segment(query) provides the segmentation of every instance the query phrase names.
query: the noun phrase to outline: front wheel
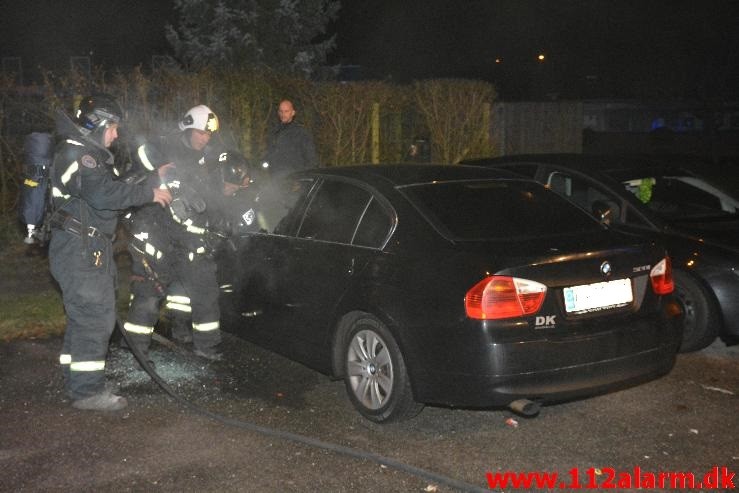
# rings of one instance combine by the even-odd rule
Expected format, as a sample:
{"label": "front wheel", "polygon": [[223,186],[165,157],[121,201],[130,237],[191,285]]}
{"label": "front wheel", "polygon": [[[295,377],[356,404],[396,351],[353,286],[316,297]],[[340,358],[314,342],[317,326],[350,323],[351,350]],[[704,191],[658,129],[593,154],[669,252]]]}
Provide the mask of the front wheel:
{"label": "front wheel", "polygon": [[409,419],[421,411],[423,405],[414,401],[409,379],[403,358],[398,345],[389,331],[380,321],[370,316],[362,316],[351,325],[343,339],[344,371],[344,379],[347,392],[352,403],[363,416],[372,421],[380,423]]}
{"label": "front wheel", "polygon": [[682,307],[684,313],[683,318],[683,336],[680,351],[682,353],[700,350],[712,343],[717,336],[719,321],[708,292],[689,274],[675,269],[673,273],[675,284],[675,295]]}

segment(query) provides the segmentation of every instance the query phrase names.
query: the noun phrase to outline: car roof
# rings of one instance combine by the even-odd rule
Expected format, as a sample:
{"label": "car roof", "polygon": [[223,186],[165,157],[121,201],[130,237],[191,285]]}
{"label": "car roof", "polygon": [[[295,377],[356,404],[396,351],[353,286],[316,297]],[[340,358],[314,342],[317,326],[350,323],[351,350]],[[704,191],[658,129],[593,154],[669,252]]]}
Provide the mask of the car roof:
{"label": "car roof", "polygon": [[415,184],[428,183],[439,181],[454,181],[458,180],[502,178],[521,180],[521,176],[509,171],[491,168],[486,168],[477,166],[426,164],[384,164],[380,165],[361,165],[339,166],[307,170],[303,172],[316,175],[345,177],[357,179],[373,185],[381,184],[396,187]]}

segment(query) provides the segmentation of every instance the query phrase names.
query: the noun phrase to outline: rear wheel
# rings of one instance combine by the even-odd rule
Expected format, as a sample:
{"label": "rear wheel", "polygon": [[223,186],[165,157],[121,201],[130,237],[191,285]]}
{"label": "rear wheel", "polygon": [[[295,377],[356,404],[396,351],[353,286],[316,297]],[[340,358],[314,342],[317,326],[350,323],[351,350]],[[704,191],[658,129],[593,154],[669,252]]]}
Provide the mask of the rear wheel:
{"label": "rear wheel", "polygon": [[347,392],[352,403],[363,416],[372,421],[380,423],[408,419],[419,413],[424,406],[414,401],[409,379],[403,358],[398,345],[389,331],[381,322],[373,317],[366,315],[355,320],[349,327],[343,339],[344,380]]}
{"label": "rear wheel", "polygon": [[702,349],[712,343],[718,334],[719,319],[708,293],[690,274],[675,269],[673,273],[675,284],[675,295],[682,307],[684,313],[683,317],[683,335],[680,352],[690,352]]}

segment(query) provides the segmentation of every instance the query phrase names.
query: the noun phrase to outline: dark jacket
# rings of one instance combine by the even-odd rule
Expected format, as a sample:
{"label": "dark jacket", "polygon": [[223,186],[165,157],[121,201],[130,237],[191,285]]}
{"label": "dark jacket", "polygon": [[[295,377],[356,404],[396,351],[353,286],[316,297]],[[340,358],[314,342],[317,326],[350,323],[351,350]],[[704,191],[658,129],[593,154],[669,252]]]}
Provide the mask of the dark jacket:
{"label": "dark jacket", "polygon": [[136,157],[145,169],[157,169],[163,164],[174,163],[174,167],[163,176],[162,181],[170,189],[173,199],[169,207],[163,208],[154,203],[137,209],[133,212],[130,229],[134,233],[147,232],[151,240],[161,248],[189,251],[194,251],[203,244],[204,224],[195,224],[203,216],[193,211],[204,207],[198,188],[205,175],[204,152],[192,149],[187,145],[182,133],[153,139],[137,149]]}
{"label": "dark jacket", "polygon": [[135,235],[145,231],[150,242],[154,243],[158,250],[175,256],[208,253],[213,249],[213,233],[226,234],[232,228],[234,212],[229,209],[229,201],[222,194],[222,182],[216,180],[213,172],[205,163],[205,153],[210,150],[197,151],[189,147],[181,134],[176,134],[144,145],[137,153],[138,157],[149,162],[149,166],[156,167],[162,164],[173,162],[175,166],[165,174],[162,181],[167,185],[174,199],[168,208],[146,206],[134,211],[131,230]]}
{"label": "dark jacket", "polygon": [[317,167],[319,163],[312,135],[303,125],[294,121],[286,124],[280,123],[269,136],[268,145],[265,161],[269,164],[270,175],[273,179],[281,177],[294,171]]}
{"label": "dark jacket", "polygon": [[67,212],[88,227],[93,227],[110,236],[115,232],[119,211],[151,202],[154,198],[151,183],[147,181],[135,184],[114,180],[113,165],[113,156],[108,150],[84,136],[66,115],[60,115],[57,124],[57,133],[62,136],[56,149],[51,177],[53,198],[55,209]]}

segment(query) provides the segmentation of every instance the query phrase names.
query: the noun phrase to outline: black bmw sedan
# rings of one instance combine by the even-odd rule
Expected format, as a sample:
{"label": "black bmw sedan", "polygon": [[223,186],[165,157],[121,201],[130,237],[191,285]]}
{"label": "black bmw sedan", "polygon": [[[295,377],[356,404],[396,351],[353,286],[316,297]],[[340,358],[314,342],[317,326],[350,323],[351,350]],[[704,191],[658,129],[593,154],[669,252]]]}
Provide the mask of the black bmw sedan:
{"label": "black bmw sedan", "polygon": [[658,240],[666,246],[674,268],[675,294],[685,314],[681,351],[686,352],[702,349],[719,337],[729,344],[739,342],[739,223],[739,200],[733,194],[700,173],[708,164],[687,156],[649,155],[541,154],[537,155],[522,155],[472,161],[468,164],[499,167],[536,179],[598,217],[606,214],[605,220],[617,228],[659,236]]}
{"label": "black bmw sedan", "polygon": [[523,413],[537,413],[540,404],[588,396],[655,378],[671,370],[680,341],[680,309],[672,297],[673,285],[670,261],[661,245],[641,237],[611,230],[543,185],[502,171],[467,166],[387,165],[317,169],[293,174],[271,190],[259,195],[261,232],[242,235],[219,261],[225,291],[221,297],[224,329],[344,381],[350,399],[360,414],[377,423],[413,417],[426,404],[472,407],[509,407]]}

